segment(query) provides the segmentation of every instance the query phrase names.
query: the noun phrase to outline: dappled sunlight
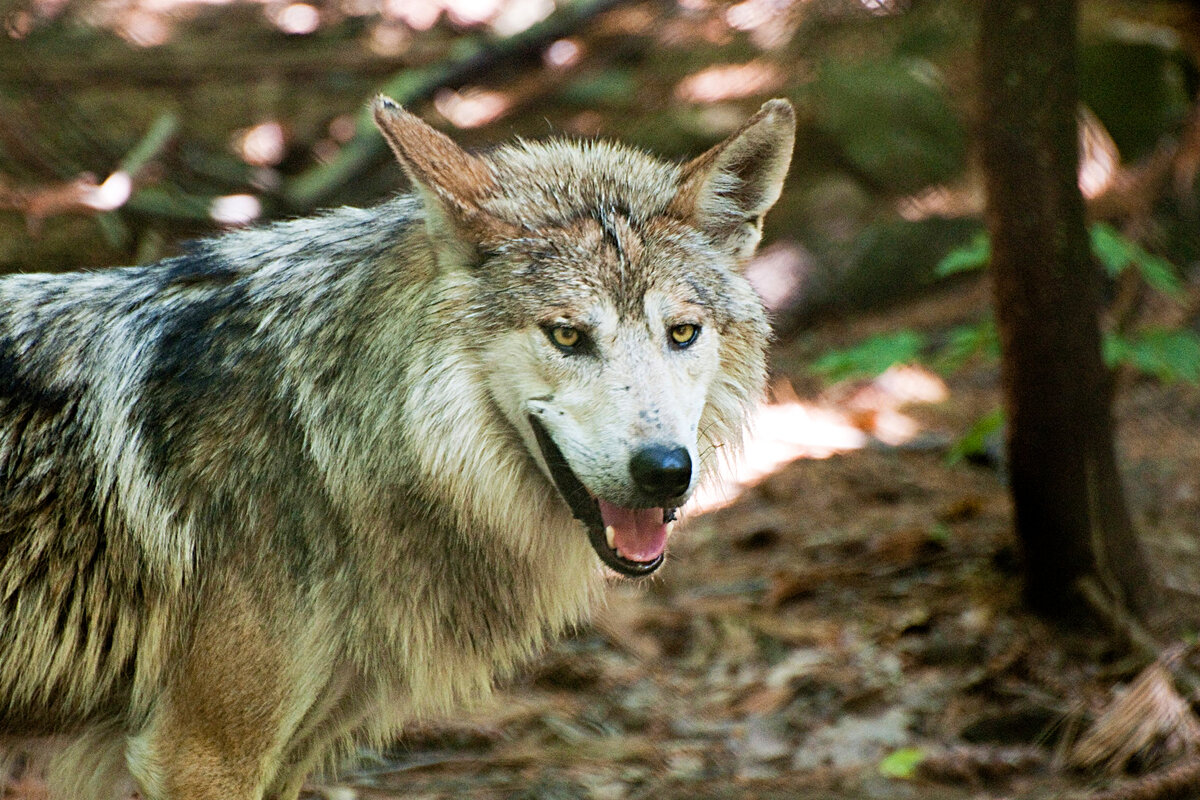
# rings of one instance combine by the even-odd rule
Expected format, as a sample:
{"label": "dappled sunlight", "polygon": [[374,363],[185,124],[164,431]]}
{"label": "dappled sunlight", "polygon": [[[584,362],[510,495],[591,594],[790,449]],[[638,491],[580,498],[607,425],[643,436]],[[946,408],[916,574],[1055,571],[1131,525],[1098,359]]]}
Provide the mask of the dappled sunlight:
{"label": "dappled sunlight", "polygon": [[784,73],[775,65],[762,59],[746,63],[711,66],[685,77],[676,87],[675,94],[679,99],[690,102],[712,102],[742,98],[777,91],[784,83]]}
{"label": "dappled sunlight", "polygon": [[97,211],[107,212],[118,209],[128,201],[132,193],[133,185],[132,175],[122,170],[118,170],[110,175],[105,181],[97,186],[88,188],[83,191],[81,198],[82,205]]}
{"label": "dappled sunlight", "polygon": [[[282,33],[300,36],[315,33],[323,24],[351,17],[380,17],[385,24],[371,35],[367,46],[382,54],[395,54],[403,50],[398,44],[409,39],[386,23],[401,23],[405,33],[428,31],[443,20],[458,28],[488,27],[497,36],[510,36],[521,32],[549,16],[561,2],[553,0],[342,0],[338,2],[281,2],[277,0],[97,0],[79,11],[87,24],[112,30],[136,47],[153,47],[167,43],[175,35],[175,24],[186,19],[203,7],[225,5],[259,5],[266,19]],[[3,18],[5,32],[10,38],[22,39],[39,23],[73,13],[72,4],[64,0],[30,0],[27,10],[17,10]]]}
{"label": "dappled sunlight", "polygon": [[907,405],[944,402],[950,395],[947,386],[939,376],[920,366],[898,364],[872,380],[846,383],[833,387],[828,396],[813,400],[796,397],[786,385],[777,390],[775,399],[759,405],[752,414],[742,452],[724,464],[719,478],[700,490],[686,508],[689,513],[702,513],[726,506],[743,490],[790,462],[799,459],[821,459],[864,448],[875,442],[890,446],[901,446],[914,440],[922,431],[920,424],[901,410]]}
{"label": "dappled sunlight", "polygon": [[262,213],[261,203],[256,196],[248,194],[236,194],[214,198],[209,211],[212,220],[223,226],[234,227],[248,225],[259,219]]}
{"label": "dappled sunlight", "polygon": [[[1079,151],[1078,184],[1085,199],[1092,200],[1107,192],[1117,179],[1121,164],[1120,152],[1110,134],[1098,117],[1086,107],[1081,107],[1078,117]],[[980,215],[984,209],[985,194],[982,179],[977,173],[969,173],[953,185],[935,185],[897,201],[895,205],[897,212],[905,221],[916,222],[932,218],[960,218]]]}
{"label": "dappled sunlight", "polygon": [[476,87],[468,87],[458,91],[447,89],[439,91],[434,97],[434,107],[442,116],[458,128],[466,129],[478,127],[494,121],[507,112],[512,106],[512,99],[508,94]]}
{"label": "dappled sunlight", "polygon": [[1120,164],[1120,155],[1114,140],[1098,117],[1086,107],[1082,107],[1078,116],[1080,147],[1080,160],[1078,176],[1079,187],[1085,198],[1090,200],[1104,193],[1112,183]]}
{"label": "dappled sunlight", "polygon": [[685,511],[701,514],[732,503],[739,492],[785,464],[801,458],[819,459],[862,448],[868,443],[868,436],[852,424],[849,416],[836,410],[794,398],[780,402],[763,403],[752,414],[742,452],[722,466],[720,477],[701,489],[689,503]]}
{"label": "dappled sunlight", "polygon": [[816,268],[813,256],[795,241],[784,239],[772,243],[762,248],[751,260],[745,269],[745,275],[772,315],[788,308],[800,295]]}
{"label": "dappled sunlight", "polygon": [[283,7],[278,13],[272,16],[272,20],[279,29],[287,34],[302,35],[313,33],[321,26],[321,15],[317,8],[307,3],[293,3]]}
{"label": "dappled sunlight", "polygon": [[234,148],[245,163],[256,166],[274,166],[283,160],[286,150],[285,130],[280,122],[272,120],[255,125],[241,132],[235,137]]}
{"label": "dappled sunlight", "polygon": [[571,38],[564,38],[553,42],[544,52],[543,59],[547,66],[558,69],[565,69],[575,66],[583,55],[583,46],[579,39]]}

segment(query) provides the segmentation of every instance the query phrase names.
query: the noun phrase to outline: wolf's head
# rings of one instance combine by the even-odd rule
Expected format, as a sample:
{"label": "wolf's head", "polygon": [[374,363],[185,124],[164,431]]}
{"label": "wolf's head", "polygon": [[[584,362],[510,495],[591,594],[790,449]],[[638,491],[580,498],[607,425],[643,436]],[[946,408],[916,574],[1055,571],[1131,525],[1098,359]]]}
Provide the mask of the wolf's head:
{"label": "wolf's head", "polygon": [[604,142],[520,142],[480,155],[470,154],[385,97],[374,103],[375,119],[424,201],[428,234],[441,268],[463,275],[476,299],[466,324],[475,332],[490,397],[522,437],[530,456],[584,526],[602,562],[625,575],[647,575],[661,564],[676,508],[687,500],[722,448],[739,444],[746,409],[763,391],[768,328],[761,302],[740,272],[759,242],[763,216],[779,197],[794,142],[794,111],[785,100],[770,100],[731,137],[685,165],[665,163],[636,150]]}

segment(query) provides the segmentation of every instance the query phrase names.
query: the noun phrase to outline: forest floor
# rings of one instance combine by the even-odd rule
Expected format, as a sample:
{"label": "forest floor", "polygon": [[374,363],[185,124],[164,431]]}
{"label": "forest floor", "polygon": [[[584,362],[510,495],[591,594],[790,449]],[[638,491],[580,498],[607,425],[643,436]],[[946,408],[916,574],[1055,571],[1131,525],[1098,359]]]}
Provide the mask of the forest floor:
{"label": "forest floor", "polygon": [[[841,345],[877,331],[909,327],[930,331],[962,320],[988,301],[983,287],[974,284],[881,313],[830,324],[776,350],[775,369],[789,415],[766,418],[747,453],[785,462],[733,492],[725,506],[690,516],[672,541],[669,561],[655,578],[642,583],[616,582],[595,622],[553,647],[484,709],[470,716],[413,729],[387,757],[335,787],[313,787],[329,798],[646,798],[1075,798],[1130,778],[1066,766],[1071,746],[1143,665],[1103,627],[1054,628],[1023,610],[1003,469],[947,461],[947,444],[999,403],[997,365],[982,364],[946,378],[941,402],[912,403],[942,379],[913,370],[888,373],[893,377],[821,389],[802,367],[815,349]],[[1119,403],[1120,448],[1131,507],[1171,599],[1195,602],[1200,525],[1200,389],[1133,382]],[[831,441],[852,444],[854,426],[866,435],[864,447],[821,457]],[[907,443],[889,446],[877,441],[906,423],[918,425]]]}

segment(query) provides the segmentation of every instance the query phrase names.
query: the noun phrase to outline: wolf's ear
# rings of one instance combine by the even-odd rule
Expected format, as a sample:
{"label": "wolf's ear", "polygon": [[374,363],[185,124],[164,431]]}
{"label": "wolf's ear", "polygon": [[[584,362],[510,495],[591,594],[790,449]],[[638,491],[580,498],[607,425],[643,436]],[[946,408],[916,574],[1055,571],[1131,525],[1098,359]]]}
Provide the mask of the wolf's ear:
{"label": "wolf's ear", "polygon": [[778,200],[789,165],[794,144],[796,119],[793,107],[787,100],[774,99],[767,102],[733,135],[682,167],[678,192],[669,209],[670,213],[693,222],[697,227],[724,241],[737,258],[744,259],[752,254],[759,241],[763,216]]}
{"label": "wolf's ear", "polygon": [[497,218],[482,207],[482,202],[497,191],[496,179],[485,161],[463,150],[448,137],[398,105],[395,101],[381,95],[371,103],[374,119],[406,174],[417,188],[426,207],[429,232],[437,248],[448,248],[460,263],[472,263],[487,245],[513,234],[515,227]]}

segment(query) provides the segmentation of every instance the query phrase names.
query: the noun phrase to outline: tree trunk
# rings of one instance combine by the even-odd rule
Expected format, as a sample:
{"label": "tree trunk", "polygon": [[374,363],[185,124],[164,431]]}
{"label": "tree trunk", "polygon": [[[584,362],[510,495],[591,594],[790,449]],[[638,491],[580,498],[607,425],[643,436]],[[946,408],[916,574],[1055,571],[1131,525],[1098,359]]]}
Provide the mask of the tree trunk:
{"label": "tree trunk", "polygon": [[1002,352],[1002,382],[1008,425],[1008,449],[1016,532],[1024,554],[1025,598],[1034,610],[1052,616],[1070,615],[1079,608],[1078,581],[1090,576],[1137,615],[1151,610],[1156,593],[1126,507],[1114,454],[1110,375],[1102,360],[1100,326],[1101,274],[1091,254],[1077,172],[1076,0],[990,0],[982,4],[980,47],[981,110],[979,138],[988,191],[987,223],[992,236],[992,273]]}

